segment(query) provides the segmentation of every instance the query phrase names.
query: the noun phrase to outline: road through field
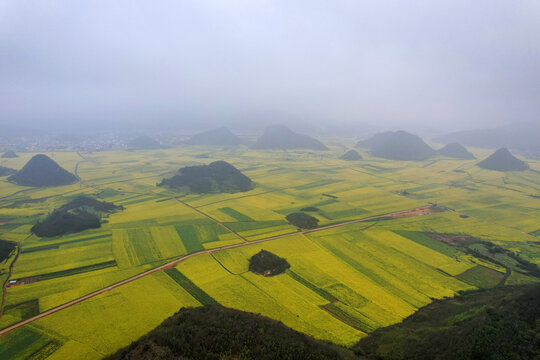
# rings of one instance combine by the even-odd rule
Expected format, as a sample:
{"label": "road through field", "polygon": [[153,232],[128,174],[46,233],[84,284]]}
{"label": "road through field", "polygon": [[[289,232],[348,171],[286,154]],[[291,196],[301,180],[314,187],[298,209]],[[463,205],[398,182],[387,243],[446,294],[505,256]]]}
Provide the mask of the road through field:
{"label": "road through field", "polygon": [[37,315],[10,326],[4,329],[0,330],[0,337],[1,337],[18,328],[47,316],[55,313],[67,308],[131,282],[165,269],[173,267],[182,262],[191,258],[204,254],[209,254],[220,251],[256,244],[297,235],[310,233],[343,226],[377,219],[385,217],[405,217],[409,214],[412,216],[417,216],[419,212],[424,212],[429,210],[432,206],[426,206],[418,208],[364,218],[344,222],[308,230],[301,231],[275,236],[257,240],[244,242],[236,244],[210,249],[201,250],[178,258],[160,266],[144,272],[81,297],[73,300],[61,305],[43,312]]}

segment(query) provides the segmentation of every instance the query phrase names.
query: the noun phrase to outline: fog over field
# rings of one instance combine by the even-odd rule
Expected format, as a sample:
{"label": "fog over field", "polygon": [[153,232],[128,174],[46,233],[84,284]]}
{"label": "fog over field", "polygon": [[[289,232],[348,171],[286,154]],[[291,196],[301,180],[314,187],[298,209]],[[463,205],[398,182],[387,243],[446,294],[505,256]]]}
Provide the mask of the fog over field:
{"label": "fog over field", "polygon": [[65,130],[136,127],[157,129],[222,126],[259,128],[272,123],[319,127],[354,125],[358,129],[404,128],[438,134],[452,131],[500,126],[511,123],[538,123],[540,118],[540,3],[536,1],[414,1],[282,1],[212,0],[190,1],[94,1],[90,2],[5,0],[0,3],[0,125]]}

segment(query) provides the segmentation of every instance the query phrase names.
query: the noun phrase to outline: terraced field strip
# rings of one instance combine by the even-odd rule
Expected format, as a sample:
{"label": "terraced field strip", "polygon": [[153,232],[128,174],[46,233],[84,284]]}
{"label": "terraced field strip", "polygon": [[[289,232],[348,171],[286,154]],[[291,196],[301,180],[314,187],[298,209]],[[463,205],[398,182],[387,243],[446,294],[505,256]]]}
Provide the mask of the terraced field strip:
{"label": "terraced field strip", "polygon": [[223,223],[209,215],[198,209],[177,198],[173,198],[177,201],[189,208],[206,217],[224,228],[229,232],[233,234],[246,243],[249,242],[248,240],[233,230],[231,229]]}
{"label": "terraced field strip", "polygon": [[[73,300],[15,324],[0,330],[0,337],[1,337],[16,329],[47,316],[67,308],[131,282],[160,271],[171,268],[182,262],[194,257],[204,254],[211,254],[214,252],[232,249],[236,248],[269,241],[301,234],[305,234],[337,227],[373,220],[379,218],[386,217],[401,216],[405,214],[411,214],[411,216],[417,216],[418,211],[432,207],[430,206],[423,207],[370,217],[361,219],[353,220],[337,224],[322,227],[314,229],[296,232],[281,235],[252,241],[248,241],[241,243],[210,249],[201,250],[181,257],[177,259],[155,268],[139,274],[81,297]],[[219,223],[219,222],[179,200],[178,201]]]}

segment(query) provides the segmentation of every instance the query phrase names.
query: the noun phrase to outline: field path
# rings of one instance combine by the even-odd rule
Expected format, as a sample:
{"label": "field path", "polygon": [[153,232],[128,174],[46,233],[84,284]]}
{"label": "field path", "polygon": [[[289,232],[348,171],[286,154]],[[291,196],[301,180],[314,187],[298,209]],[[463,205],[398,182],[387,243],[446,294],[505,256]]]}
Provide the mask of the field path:
{"label": "field path", "polygon": [[177,198],[174,198],[176,201],[195,211],[200,214],[208,218],[217,224],[224,228],[229,232],[233,234],[246,243],[250,242],[245,238],[233,230],[231,229],[223,223],[209,215],[200,210],[196,208]]}
{"label": "field path", "polygon": [[[181,257],[162,265],[101,289],[53,308],[27,319],[0,330],[0,337],[1,337],[18,328],[67,308],[99,295],[107,292],[136,280],[160,271],[173,267],[182,262],[191,258],[204,254],[211,254],[215,252],[261,243],[274,240],[301,234],[305,234],[343,226],[377,219],[385,217],[398,217],[417,216],[419,212],[430,209],[431,205],[422,207],[391,213],[353,220],[308,230],[301,231],[250,241],[245,240],[246,242],[210,249],[201,250]],[[179,201],[219,223],[218,221],[177,199]]]}

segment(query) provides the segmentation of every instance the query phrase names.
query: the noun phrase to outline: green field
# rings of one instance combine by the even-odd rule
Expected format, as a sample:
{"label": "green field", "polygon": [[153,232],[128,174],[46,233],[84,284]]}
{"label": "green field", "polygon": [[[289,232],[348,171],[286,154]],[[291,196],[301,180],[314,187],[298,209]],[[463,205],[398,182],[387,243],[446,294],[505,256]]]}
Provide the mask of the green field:
{"label": "green field", "polygon": [[[525,271],[511,255],[493,252],[481,242],[470,246],[469,250],[433,239],[424,233],[466,234],[508,250],[528,262],[540,265],[539,227],[540,199],[536,197],[540,183],[539,172],[502,173],[476,168],[474,160],[433,159],[422,162],[403,162],[378,159],[362,152],[364,160],[352,163],[338,159],[343,149],[333,145],[330,151],[255,151],[242,146],[225,149],[218,147],[185,146],[156,150],[96,152],[81,155],[71,152],[55,152],[53,159],[72,172],[77,163],[81,184],[41,189],[16,186],[0,177],[0,220],[0,239],[18,242],[21,248],[10,279],[29,279],[23,284],[8,287],[0,329],[189,254],[201,252],[173,267],[148,275],[14,330],[0,339],[0,359],[73,359],[98,359],[132,342],[184,306],[222,305],[269,316],[299,331],[349,347],[374,329],[399,322],[434,299],[454,296],[463,290],[540,281]],[[217,160],[230,162],[255,182],[254,189],[244,193],[187,194],[155,186],[165,174],[184,166],[205,163]],[[52,238],[39,238],[30,232],[31,225],[78,194],[89,194],[125,207],[123,211],[111,214],[101,228]],[[433,202],[450,209],[428,215],[356,223],[303,234],[285,220],[285,216],[306,207],[317,207],[311,214],[324,226],[421,207]],[[286,273],[273,277],[264,277],[248,272],[248,259],[263,248],[288,260],[291,266]],[[33,154],[23,153],[20,158],[6,159],[1,165],[19,169]],[[0,281],[6,282],[15,254],[0,264]],[[286,234],[292,235],[264,242],[255,241]],[[200,153],[209,153],[210,159],[196,158]],[[220,249],[237,243],[244,246],[231,249]],[[539,162],[530,161],[532,168],[540,168]]]}

